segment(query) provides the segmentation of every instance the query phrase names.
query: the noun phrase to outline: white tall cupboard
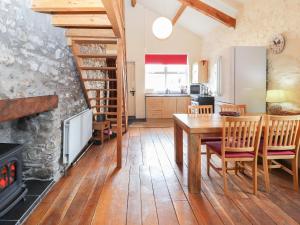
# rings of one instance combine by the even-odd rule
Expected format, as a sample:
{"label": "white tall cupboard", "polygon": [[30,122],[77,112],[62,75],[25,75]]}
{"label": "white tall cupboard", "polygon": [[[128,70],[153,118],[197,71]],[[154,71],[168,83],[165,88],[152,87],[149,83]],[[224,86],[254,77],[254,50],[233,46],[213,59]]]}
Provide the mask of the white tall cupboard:
{"label": "white tall cupboard", "polygon": [[228,103],[235,104],[246,104],[247,106],[248,112],[255,112],[262,113],[266,112],[266,98],[267,76],[267,55],[265,47],[232,47],[227,49],[220,54],[221,58],[219,68],[220,66],[219,74],[213,74],[213,76],[217,76],[219,90],[216,99],[216,109],[218,110],[220,104]]}

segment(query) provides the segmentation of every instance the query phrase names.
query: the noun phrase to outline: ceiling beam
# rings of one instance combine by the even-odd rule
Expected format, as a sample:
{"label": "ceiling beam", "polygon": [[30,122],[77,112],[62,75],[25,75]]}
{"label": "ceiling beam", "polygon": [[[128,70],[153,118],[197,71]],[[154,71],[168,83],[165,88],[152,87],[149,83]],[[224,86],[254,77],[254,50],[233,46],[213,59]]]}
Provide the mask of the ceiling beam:
{"label": "ceiling beam", "polygon": [[131,0],[131,3],[132,7],[135,7],[137,2],[137,0]]}
{"label": "ceiling beam", "polygon": [[66,28],[111,28],[112,26],[106,14],[57,14],[52,16],[52,23],[54,26]]}
{"label": "ceiling beam", "polygon": [[188,6],[184,3],[183,2],[180,8],[179,8],[175,16],[172,21],[173,25],[175,25],[178,20],[186,8]]}
{"label": "ceiling beam", "polygon": [[101,0],[83,0],[85,1],[79,0],[32,0],[32,10],[37,12],[46,13],[99,13],[105,13],[106,11]]}
{"label": "ceiling beam", "polygon": [[65,33],[66,37],[73,38],[114,38],[116,37],[112,29],[67,29]]}
{"label": "ceiling beam", "polygon": [[236,19],[230,16],[211,6],[201,1],[197,0],[178,0],[181,2],[186,4],[196,10],[218,21],[229,27],[234,27],[235,29],[236,23]]}

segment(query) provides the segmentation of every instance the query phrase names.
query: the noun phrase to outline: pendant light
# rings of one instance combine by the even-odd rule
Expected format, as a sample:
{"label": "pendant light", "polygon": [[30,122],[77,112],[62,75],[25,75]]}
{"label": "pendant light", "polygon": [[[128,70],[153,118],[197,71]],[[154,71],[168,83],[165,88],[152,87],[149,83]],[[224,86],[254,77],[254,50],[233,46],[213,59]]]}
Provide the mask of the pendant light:
{"label": "pendant light", "polygon": [[172,34],[173,28],[172,22],[167,18],[165,17],[158,17],[154,22],[152,28],[153,34],[159,39],[164,40],[162,39],[167,39]]}

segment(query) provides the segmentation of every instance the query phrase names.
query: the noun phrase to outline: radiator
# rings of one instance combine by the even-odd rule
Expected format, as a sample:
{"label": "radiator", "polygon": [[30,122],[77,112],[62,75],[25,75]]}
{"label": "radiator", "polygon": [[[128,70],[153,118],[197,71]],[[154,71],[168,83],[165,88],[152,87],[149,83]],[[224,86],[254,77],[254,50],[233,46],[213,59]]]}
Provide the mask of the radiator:
{"label": "radiator", "polygon": [[66,120],[63,123],[64,127],[63,140],[63,162],[66,167],[70,166],[79,155],[88,143],[92,136],[93,131],[92,127],[93,115],[92,110],[86,110]]}

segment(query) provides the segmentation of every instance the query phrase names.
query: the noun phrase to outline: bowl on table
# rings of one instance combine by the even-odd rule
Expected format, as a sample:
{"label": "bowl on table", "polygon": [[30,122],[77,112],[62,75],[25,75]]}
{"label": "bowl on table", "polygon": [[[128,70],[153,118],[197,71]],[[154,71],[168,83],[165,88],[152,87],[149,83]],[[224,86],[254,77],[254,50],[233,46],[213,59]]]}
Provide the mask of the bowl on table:
{"label": "bowl on table", "polygon": [[231,116],[236,117],[240,116],[240,113],[239,112],[231,111],[228,111],[224,112],[220,112],[219,114],[222,116]]}

